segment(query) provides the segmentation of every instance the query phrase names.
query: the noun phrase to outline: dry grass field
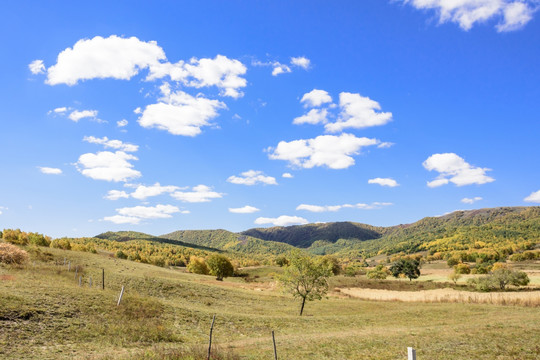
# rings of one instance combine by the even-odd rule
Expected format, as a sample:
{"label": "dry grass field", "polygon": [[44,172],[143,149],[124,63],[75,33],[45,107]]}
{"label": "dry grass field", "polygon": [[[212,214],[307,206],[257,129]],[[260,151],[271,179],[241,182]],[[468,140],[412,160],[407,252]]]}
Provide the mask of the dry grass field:
{"label": "dry grass field", "polygon": [[[342,295],[307,303],[304,316],[298,317],[299,302],[281,291],[271,280],[279,268],[246,268],[249,278],[229,278],[220,283],[209,276],[189,274],[180,269],[164,268],[112,258],[106,254],[94,254],[43,248],[42,252],[51,252],[50,256],[32,254],[29,264],[21,268],[0,266],[0,359],[205,359],[210,322],[215,313],[213,359],[273,359],[271,331],[275,331],[279,359],[404,359],[408,345],[417,348],[418,359],[540,359],[540,312],[538,307],[461,302],[387,301],[366,300]],[[332,279],[333,284],[354,284],[352,280],[340,276]],[[80,269],[76,275],[63,264],[64,258]],[[101,291],[101,269],[105,269],[107,287]],[[116,305],[121,286],[126,289],[121,305]],[[82,286],[77,282],[82,273]]]}

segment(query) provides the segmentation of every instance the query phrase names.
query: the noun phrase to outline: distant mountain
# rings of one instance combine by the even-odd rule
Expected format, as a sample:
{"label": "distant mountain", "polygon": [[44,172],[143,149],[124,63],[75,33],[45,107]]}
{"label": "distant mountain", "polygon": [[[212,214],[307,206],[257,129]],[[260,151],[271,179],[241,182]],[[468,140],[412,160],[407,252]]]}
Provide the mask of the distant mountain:
{"label": "distant mountain", "polygon": [[384,232],[384,228],[351,222],[333,222],[329,223],[320,223],[282,227],[260,228],[250,229],[241,233],[242,234],[269,241],[283,242],[301,248],[308,248],[315,242],[320,240],[333,243],[340,239],[370,240],[380,238]]}
{"label": "distant mountain", "polygon": [[217,230],[183,230],[177,231],[167,234],[161,235],[160,238],[163,238],[201,246],[210,247],[225,251],[232,251],[247,254],[261,254],[259,255],[270,254],[275,255],[285,253],[295,248],[282,242],[267,241],[249,236],[244,234],[233,233],[226,230],[219,229]]}

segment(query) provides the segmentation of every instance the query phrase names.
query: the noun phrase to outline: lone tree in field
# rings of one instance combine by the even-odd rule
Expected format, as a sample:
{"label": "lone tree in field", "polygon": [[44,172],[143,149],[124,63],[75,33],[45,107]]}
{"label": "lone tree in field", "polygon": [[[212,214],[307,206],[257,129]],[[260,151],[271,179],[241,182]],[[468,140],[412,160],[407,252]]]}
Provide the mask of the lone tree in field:
{"label": "lone tree in field", "polygon": [[418,260],[412,259],[401,258],[393,264],[389,269],[393,276],[397,278],[402,274],[409,278],[410,281],[419,277],[420,275],[420,264]]}
{"label": "lone tree in field", "polygon": [[222,281],[223,278],[232,276],[234,272],[234,268],[230,261],[223,255],[216,254],[211,256],[207,259],[206,263],[210,271],[210,274],[216,276],[216,280]]}
{"label": "lone tree in field", "polygon": [[285,268],[283,274],[278,278],[282,285],[296,298],[301,298],[302,302],[299,315],[302,315],[306,300],[320,300],[328,292],[328,285],[327,278],[332,275],[332,268],[324,261],[315,259],[298,251],[292,251],[289,257],[289,263]]}

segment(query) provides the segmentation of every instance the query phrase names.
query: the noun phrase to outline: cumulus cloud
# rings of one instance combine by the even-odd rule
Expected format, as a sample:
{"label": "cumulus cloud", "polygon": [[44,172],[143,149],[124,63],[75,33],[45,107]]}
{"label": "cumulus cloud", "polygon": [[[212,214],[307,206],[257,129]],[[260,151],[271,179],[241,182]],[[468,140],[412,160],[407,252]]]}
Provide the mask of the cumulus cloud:
{"label": "cumulus cloud", "polygon": [[287,173],[283,173],[282,176],[284,178],[293,178],[293,175],[289,173],[285,172]]}
{"label": "cumulus cloud", "polygon": [[129,198],[129,195],[124,191],[114,190],[110,190],[104,198],[110,200],[117,200],[123,198]]}
{"label": "cumulus cloud", "polygon": [[139,160],[135,156],[122,151],[111,152],[107,151],[95,153],[87,153],[80,156],[76,164],[78,169],[83,175],[91,178],[97,180],[114,181],[112,182],[126,181],[140,177],[141,173],[133,168],[133,165],[129,162],[132,160]]}
{"label": "cumulus cloud", "polygon": [[261,171],[250,170],[245,172],[241,173],[241,176],[230,176],[227,181],[234,184],[249,185],[248,186],[259,184],[258,183],[270,185],[277,185],[276,179],[274,177],[263,175],[265,174]]}
{"label": "cumulus cloud", "polygon": [[540,203],[540,190],[533,192],[523,200],[526,202]]}
{"label": "cumulus cloud", "polygon": [[383,207],[393,205],[392,203],[386,202],[374,202],[370,204],[362,203],[353,204],[333,205],[316,205],[302,204],[297,207],[296,210],[303,210],[311,212],[335,212],[345,208],[361,209],[366,210],[379,209]]}
{"label": "cumulus cloud", "polygon": [[305,107],[318,107],[324,104],[332,102],[332,98],[327,91],[317,89],[313,89],[311,92],[304,94],[301,100]]}
{"label": "cumulus cloud", "polygon": [[340,100],[339,104],[341,111],[337,120],[335,123],[326,124],[325,129],[330,132],[339,132],[346,128],[354,128],[359,129],[369,127],[385,125],[387,123],[392,120],[392,113],[388,112],[378,112],[375,110],[381,110],[381,107],[378,102],[372,100],[368,97],[364,97],[357,93],[342,92],[339,96]]}
{"label": "cumulus cloud", "polygon": [[170,194],[172,197],[178,200],[191,203],[208,202],[212,199],[218,198],[222,198],[224,194],[213,191],[209,186],[203,185],[199,185],[192,188],[192,191],[176,191]]}
{"label": "cumulus cloud", "polygon": [[142,185],[138,185],[133,193],[129,194],[134,198],[141,200],[143,200],[149,197],[156,196],[160,195],[164,193],[171,193],[175,191],[180,189],[179,187],[170,185],[168,186],[162,186],[157,182],[153,185],[148,186]]}
{"label": "cumulus cloud", "polygon": [[452,22],[457,24],[464,30],[468,30],[478,23],[482,23],[495,18],[499,21],[496,27],[497,31],[501,32],[517,30],[521,28],[531,20],[533,14],[538,8],[538,2],[534,0],[427,0],[405,0],[403,1],[418,9],[427,10],[434,10],[437,14],[440,23]]}
{"label": "cumulus cloud", "polygon": [[123,143],[122,141],[118,140],[110,140],[106,137],[101,138],[97,138],[93,136],[84,136],[83,141],[90,143],[102,145],[106,148],[110,148],[119,150],[127,152],[134,152],[138,151],[138,145],[131,144],[127,143]]}
{"label": "cumulus cloud", "polygon": [[144,42],[135,37],[124,38],[113,35],[107,38],[97,36],[91,39],[81,39],[71,48],[67,48],[58,55],[57,63],[48,69],[47,83],[51,85],[63,84],[74,85],[81,80],[112,78],[117,79],[128,80],[139,73],[139,71],[166,59],[163,49],[154,41]]}
{"label": "cumulus cloud", "polygon": [[308,69],[310,65],[310,61],[308,58],[304,57],[291,57],[291,63],[292,65],[300,67],[306,70]]}
{"label": "cumulus cloud", "polygon": [[472,204],[483,199],[482,197],[476,197],[472,198],[465,198],[461,199],[461,202],[467,204]]}
{"label": "cumulus cloud", "polygon": [[222,108],[226,108],[225,104],[217,100],[211,100],[201,96],[194,97],[182,91],[171,92],[167,83],[161,89],[164,95],[158,103],[146,106],[138,120],[139,124],[143,127],[148,128],[156,128],[161,130],[165,130],[174,135],[195,136],[201,133],[201,127],[211,125],[209,121],[218,116],[218,110]]}
{"label": "cumulus cloud", "polygon": [[38,165],[38,167],[43,174],[57,175],[62,174],[62,170],[58,168],[44,167],[39,167]]}
{"label": "cumulus cloud", "polygon": [[292,72],[292,71],[288,65],[275,62],[273,66],[272,75],[275,76],[280,75],[278,74],[288,73]]}
{"label": "cumulus cloud", "polygon": [[297,125],[304,124],[325,124],[329,121],[327,119],[328,115],[328,111],[325,109],[311,109],[308,113],[294,119],[292,123]]}
{"label": "cumulus cloud", "polygon": [[44,73],[46,69],[44,64],[43,61],[44,60],[33,60],[28,66],[31,73],[35,75],[39,74]]}
{"label": "cumulus cloud", "polygon": [[171,218],[172,214],[181,212],[178,207],[171,205],[162,205],[160,204],[153,207],[151,206],[143,206],[127,207],[116,209],[117,215],[106,217],[103,220],[112,222],[118,224],[138,224],[141,220],[146,219]]}
{"label": "cumulus cloud", "polygon": [[370,179],[368,180],[368,184],[377,184],[382,186],[393,187],[399,186],[399,185],[396,180],[389,178],[373,178],[375,179]]}
{"label": "cumulus cloud", "polygon": [[268,149],[270,159],[287,161],[293,166],[305,168],[311,168],[319,166],[325,166],[332,169],[343,169],[354,165],[355,161],[352,156],[359,154],[362,147],[377,145],[380,140],[363,137],[360,138],[353,135],[344,133],[338,136],[330,135],[322,135],[312,139],[306,139],[296,140],[288,142],[282,141],[278,143],[277,147]]}
{"label": "cumulus cloud", "polygon": [[68,108],[66,107],[58,107],[53,110],[54,113],[59,114],[63,114],[68,111]]}
{"label": "cumulus cloud", "polygon": [[81,110],[83,111],[74,110],[69,114],[68,118],[73,121],[76,122],[84,118],[96,119],[98,114],[98,110]]}
{"label": "cumulus cloud", "polygon": [[423,162],[423,167],[430,171],[434,170],[440,173],[437,179],[434,180],[427,183],[428,187],[436,187],[444,185],[451,182],[458,186],[461,186],[475,184],[483,184],[492,182],[496,180],[486,175],[486,172],[491,170],[490,169],[477,167],[471,165],[455,153],[443,153],[441,154],[435,154],[431,156]]}
{"label": "cumulus cloud", "polygon": [[122,119],[122,120],[117,121],[117,126],[120,127],[124,127],[128,125],[128,121],[126,119]]}
{"label": "cumulus cloud", "polygon": [[377,145],[378,148],[389,148],[393,146],[395,144],[391,142],[382,142]]}
{"label": "cumulus cloud", "polygon": [[261,210],[257,208],[252,206],[246,205],[246,206],[239,208],[229,208],[228,211],[232,213],[247,214],[248,214],[260,211]]}
{"label": "cumulus cloud", "polygon": [[180,61],[174,64],[168,63],[156,63],[150,66],[150,72],[146,80],[152,80],[169,76],[171,80],[180,82],[184,85],[197,88],[215,86],[220,90],[220,95],[235,98],[243,97],[243,93],[239,90],[247,85],[247,80],[241,76],[246,73],[247,69],[245,65],[236,59],[231,59],[222,55],[217,55],[214,59],[208,58],[197,59],[193,58],[188,62]]}
{"label": "cumulus cloud", "polygon": [[271,224],[277,226],[301,225],[309,223],[307,222],[309,221],[304,218],[296,216],[291,216],[283,215],[276,218],[272,218],[262,217],[257,218],[254,223],[260,225],[267,224]]}

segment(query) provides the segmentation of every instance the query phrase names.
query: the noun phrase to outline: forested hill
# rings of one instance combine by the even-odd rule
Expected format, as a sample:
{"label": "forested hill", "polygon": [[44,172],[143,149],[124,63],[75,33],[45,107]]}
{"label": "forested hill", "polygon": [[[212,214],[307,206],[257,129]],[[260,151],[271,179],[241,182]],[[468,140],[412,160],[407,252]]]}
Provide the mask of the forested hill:
{"label": "forested hill", "polygon": [[202,250],[211,251],[219,251],[216,248],[187,242],[183,242],[178,240],[159,237],[139,232],[131,231],[119,231],[113,232],[109,231],[95,236],[95,238],[120,242],[134,241],[138,240],[142,240],[175,245]]}
{"label": "forested hill", "polygon": [[266,240],[282,242],[292,245],[296,247],[307,248],[311,246],[315,241],[321,240],[331,242],[335,242],[339,239],[346,239],[367,240],[380,238],[385,228],[350,222],[333,222],[331,223],[319,223],[284,227],[256,228],[242,232],[242,234]]}
{"label": "forested hill", "polygon": [[164,238],[202,246],[211,247],[222,250],[239,252],[246,254],[271,254],[275,255],[285,253],[293,249],[293,247],[283,242],[267,241],[242,234],[233,233],[226,230],[219,229],[217,230],[183,230],[177,231],[167,234],[161,235],[160,238]]}

